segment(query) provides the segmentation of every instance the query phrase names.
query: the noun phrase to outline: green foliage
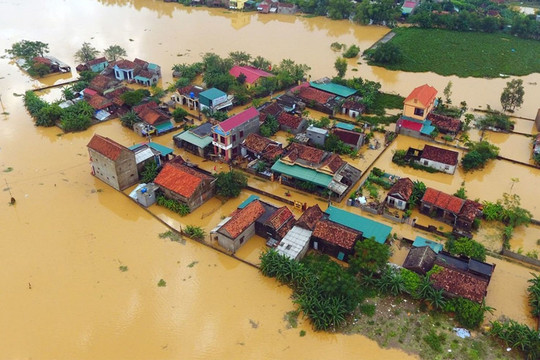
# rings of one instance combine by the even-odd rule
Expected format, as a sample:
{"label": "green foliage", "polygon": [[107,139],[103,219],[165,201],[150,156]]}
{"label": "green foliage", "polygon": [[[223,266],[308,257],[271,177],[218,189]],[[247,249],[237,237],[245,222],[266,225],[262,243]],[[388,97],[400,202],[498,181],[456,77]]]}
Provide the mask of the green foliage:
{"label": "green foliage", "polygon": [[376,309],[376,305],[375,304],[371,304],[365,303],[360,305],[359,304],[359,309],[360,313],[369,317],[373,317],[375,314]]}
{"label": "green foliage", "polygon": [[185,120],[186,117],[189,113],[184,109],[180,107],[179,107],[174,110],[173,110],[172,114],[173,118],[176,123],[179,123]]}
{"label": "green foliage", "polygon": [[338,57],[335,62],[334,65],[338,75],[337,76],[341,78],[346,74],[347,69],[348,65],[346,60],[344,58],[340,57]]}
{"label": "green foliage", "polygon": [[333,51],[339,51],[346,47],[346,45],[338,42],[333,42],[330,46]]}
{"label": "green foliage", "polygon": [[527,210],[520,207],[520,196],[516,194],[503,193],[503,199],[498,199],[495,203],[486,201],[483,202],[483,210],[484,218],[489,221],[498,221],[508,225],[513,228],[522,225],[528,225],[532,219],[532,214]]}
{"label": "green foliage", "polygon": [[45,101],[41,100],[34,92],[29,90],[25,92],[24,99],[24,104],[26,108],[33,117],[35,117],[40,110],[48,105]]}
{"label": "green foliage", "polygon": [[129,111],[120,117],[121,123],[123,126],[132,129],[134,124],[141,121],[141,120],[136,114],[134,111]]}
{"label": "green foliage", "polygon": [[233,60],[228,58],[224,59],[214,53],[206,53],[203,57],[202,62],[204,71],[203,80],[209,88],[211,87],[215,87],[225,92],[229,91],[229,87],[235,82],[234,76],[230,75],[229,72],[233,65]]}
{"label": "green foliage", "polygon": [[217,194],[227,198],[231,198],[238,197],[242,189],[247,186],[247,177],[241,172],[233,170],[227,172],[221,172],[217,174],[216,186]]}
{"label": "green foliage", "polygon": [[233,62],[236,65],[244,66],[249,64],[251,60],[251,55],[246,53],[242,51],[234,51],[229,53],[229,57]]}
{"label": "green foliage", "polygon": [[409,294],[414,297],[418,294],[418,291],[422,281],[421,277],[416,273],[404,268],[400,269],[402,279],[403,279],[404,290]]}
{"label": "green foliage", "polygon": [[349,154],[352,152],[352,148],[347,145],[341,140],[340,140],[338,136],[334,134],[329,134],[329,135],[326,139],[325,143],[324,148],[327,151],[333,152],[337,154]]}
{"label": "green foliage", "polygon": [[279,129],[280,124],[279,123],[273,115],[268,115],[265,120],[263,124],[260,127],[260,132],[262,136],[267,137],[273,136]]}
{"label": "green foliage", "polygon": [[483,168],[488,161],[497,157],[500,149],[496,146],[491,144],[486,141],[478,141],[480,142],[470,143],[469,146],[469,152],[462,158],[461,163],[466,172],[468,171],[480,168]]}
{"label": "green foliage", "polygon": [[125,49],[118,45],[112,45],[107,48],[103,52],[105,57],[110,61],[115,61],[120,58],[127,56],[127,53]]}
{"label": "green foliage", "polygon": [[96,58],[99,53],[100,52],[89,43],[84,41],[80,49],[76,52],[74,56],[76,61],[80,62],[81,63],[85,63]]}
{"label": "green foliage", "polygon": [[30,76],[37,77],[42,77],[50,73],[51,71],[50,67],[44,64],[36,62],[30,61],[27,63],[29,64],[26,68],[27,71]]}
{"label": "green foliage", "polygon": [[150,93],[148,90],[144,89],[137,89],[139,90],[128,91],[124,93],[120,96],[123,101],[124,101],[126,105],[132,107],[141,104],[142,100],[146,97],[150,97]]}
{"label": "green foliage", "polygon": [[204,66],[202,62],[197,62],[192,64],[177,64],[173,65],[172,70],[180,75],[180,79],[185,79],[186,84],[182,83],[181,85],[176,87],[182,87],[187,85],[203,72]]}
{"label": "green foliage", "polygon": [[159,287],[165,287],[166,285],[166,281],[164,279],[160,279],[157,285]]}
{"label": "green foliage", "polygon": [[190,213],[190,209],[188,205],[180,202],[174,199],[168,199],[164,196],[162,195],[158,195],[156,201],[159,206],[162,206],[182,216],[184,216]]}
{"label": "green foliage", "polygon": [[197,240],[201,240],[204,239],[205,235],[206,235],[204,230],[200,227],[197,226],[187,225],[184,230],[185,233],[190,237]]}
{"label": "green foliage", "polygon": [[530,360],[538,359],[540,356],[540,332],[529,327],[527,325],[521,324],[513,320],[509,320],[504,322],[495,321],[491,322],[490,336],[491,335],[500,339],[508,346],[520,349],[526,356]]}
{"label": "green foliage", "polygon": [[276,76],[278,83],[278,89],[283,89],[291,86],[297,83],[305,78],[310,69],[310,67],[304,64],[296,64],[293,60],[289,59],[283,59],[277,67],[275,67],[272,71]]}
{"label": "green foliage", "polygon": [[[368,80],[365,80],[359,77],[355,78],[347,79],[334,78],[332,82],[352,88],[358,91],[358,95],[362,98],[361,102],[365,105],[368,111],[373,107],[378,96],[381,85],[380,83]],[[403,105],[401,103],[400,107]]]}
{"label": "green foliage", "polygon": [[354,58],[359,55],[357,54],[360,52],[360,48],[356,45],[354,45],[354,44],[347,48],[347,50],[343,53],[343,57],[346,58]]}
{"label": "green foliage", "polygon": [[389,26],[393,26],[401,15],[401,8],[399,4],[391,0],[382,0],[376,1],[364,0],[357,3],[354,13],[353,21],[365,25],[372,23],[376,24],[384,24]]}
{"label": "green foliage", "polygon": [[540,275],[535,274],[531,273],[533,277],[527,281],[531,284],[527,287],[528,297],[528,301],[531,308],[531,312],[532,316],[536,317],[540,317]]}
{"label": "green foliage", "polygon": [[355,275],[361,272],[364,273],[376,273],[385,268],[391,254],[390,249],[387,245],[376,242],[374,238],[367,238],[362,241],[358,241],[355,246],[355,254],[349,261],[349,270]]}
{"label": "green foliage", "polygon": [[514,79],[508,82],[501,95],[500,100],[504,111],[509,111],[513,112],[516,107],[519,108],[523,103],[524,92],[523,81],[522,79]]}
{"label": "green foliage", "polygon": [[65,132],[82,131],[86,129],[91,126],[91,118],[94,113],[94,109],[85,101],[79,101],[73,105],[63,110],[60,120],[60,126]]}
{"label": "green foliage", "polygon": [[464,186],[462,186],[454,193],[454,197],[455,196],[462,199],[467,199],[466,192],[466,190]]}
{"label": "green foliage", "polygon": [[427,188],[425,184],[419,180],[415,180],[414,182],[413,180],[413,190],[411,195],[409,199],[409,209],[414,209],[414,208],[423,197]]}
{"label": "green foliage", "polygon": [[39,41],[22,40],[13,44],[10,49],[6,49],[6,53],[14,57],[26,59],[28,61],[35,57],[42,56],[49,52],[48,45],[49,44]]}
{"label": "green foliage", "polygon": [[491,109],[488,104],[487,109],[488,113],[484,116],[477,119],[476,122],[476,126],[480,129],[485,129],[492,128],[499,129],[505,131],[511,131],[514,127],[515,121],[510,120],[509,116],[497,111]]}
{"label": "green foliage", "polygon": [[120,267],[119,265],[119,269],[121,272],[125,272],[128,271],[128,266],[122,265]]}
{"label": "green foliage", "polygon": [[59,122],[64,112],[65,111],[56,104],[47,105],[40,110],[35,117],[37,127],[38,126],[42,126],[47,127],[54,126],[58,122]]}
{"label": "green foliage", "polygon": [[404,158],[406,158],[407,151],[405,150],[395,150],[394,154],[391,161],[400,166],[408,166],[418,170],[427,171],[425,172],[433,173],[440,172],[437,169],[418,163],[413,160],[408,161]]}
{"label": "green foliage", "polygon": [[486,250],[484,246],[480,243],[474,240],[470,239],[466,237],[462,237],[457,239],[451,238],[446,242],[446,247],[447,251],[454,255],[464,255],[468,257],[473,258],[480,261],[485,261],[486,257]]}
{"label": "green foliage", "polygon": [[141,182],[145,183],[149,183],[153,181],[157,175],[158,173],[158,166],[156,162],[152,160],[146,163],[143,170],[141,174]]}
{"label": "green foliage", "polygon": [[446,334],[442,333],[442,332],[438,334],[437,333],[434,329],[430,329],[428,335],[424,336],[423,339],[429,346],[431,349],[438,353],[442,353],[443,349],[442,346],[445,344],[446,340]]}
{"label": "green foliage", "polygon": [[406,290],[403,278],[400,271],[393,268],[389,266],[386,266],[377,284],[380,291],[391,295],[396,296],[402,293]]}
{"label": "green foliage", "polygon": [[387,42],[381,44],[374,50],[370,56],[370,59],[376,64],[388,64],[393,65],[398,64],[402,62],[404,57],[402,51],[399,46],[391,42]]}
{"label": "green foliage", "polygon": [[489,309],[483,304],[479,304],[464,298],[455,298],[450,300],[455,310],[455,317],[458,322],[463,326],[469,329],[474,329],[480,326],[484,319],[485,312]]}

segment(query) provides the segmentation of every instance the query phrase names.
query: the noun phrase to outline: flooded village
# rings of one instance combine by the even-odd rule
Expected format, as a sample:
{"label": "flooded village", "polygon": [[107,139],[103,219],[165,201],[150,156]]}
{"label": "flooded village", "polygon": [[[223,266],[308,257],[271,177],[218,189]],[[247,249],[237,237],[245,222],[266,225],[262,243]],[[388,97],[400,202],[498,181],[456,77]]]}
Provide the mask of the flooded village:
{"label": "flooded village", "polygon": [[[338,351],[345,356],[370,359],[418,358],[419,352],[401,350],[397,339],[378,340],[383,335],[365,336],[353,329],[358,313],[348,319],[349,330],[315,332],[308,317],[289,318],[296,308],[291,289],[259,271],[261,253],[270,249],[296,261],[311,253],[327,254],[342,266],[354,261],[356,245],[368,241],[390,248],[393,267],[431,277],[433,287],[451,297],[459,297],[490,307],[480,329],[472,332],[473,339],[493,321],[505,317],[536,329],[538,320],[531,315],[527,293],[528,281],[539,269],[540,212],[537,179],[540,172],[533,159],[538,131],[534,121],[538,111],[538,73],[521,77],[525,93],[523,105],[513,113],[513,131],[503,132],[473,127],[464,131],[465,113],[453,117],[438,112],[446,85],[452,82],[452,104],[467,103],[466,112],[481,117],[488,105],[499,110],[499,95],[509,79],[462,78],[431,73],[406,73],[369,65],[360,57],[349,59],[345,79],[356,77],[381,83],[381,92],[402,97],[398,105],[386,109],[386,116],[400,115],[392,124],[374,124],[356,118],[366,112],[357,89],[334,80],[336,53],[329,47],[333,43],[356,44],[364,51],[385,35],[389,28],[287,14],[287,10],[240,12],[218,8],[188,7],[156,0],[110,1],[83,0],[68,6],[56,0],[46,7],[35,1],[1,3],[2,50],[23,39],[48,42],[50,53],[39,62],[52,67],[58,61],[58,73],[33,78],[6,55],[0,59],[0,168],[4,190],[0,221],[4,288],[0,318],[6,325],[0,337],[1,358],[240,358],[272,358],[289,359],[330,358]],[[205,84],[200,73],[186,86],[174,86],[173,65],[199,63],[208,52],[224,58],[236,50],[268,59],[272,65],[258,68],[239,61],[227,71],[237,83],[251,91],[275,76],[273,70],[286,58],[310,68],[298,82],[238,106],[238,92],[226,92]],[[58,127],[37,127],[22,98],[29,89],[45,102],[61,101],[67,108],[83,101],[93,109],[92,125],[85,131],[65,132]],[[506,195],[532,214],[529,226],[517,224],[505,241],[505,223],[485,220],[485,202],[495,203]],[[468,152],[462,134],[471,142],[487,141],[499,148],[498,156],[476,171],[464,171],[461,161]],[[80,64],[72,57],[85,41],[100,49],[119,43],[128,53],[120,59],[100,58]],[[484,246],[488,253],[483,260],[448,253],[447,235],[473,239]],[[81,92],[66,102],[60,84],[71,82],[84,70],[99,72]],[[126,104],[126,93],[155,89],[152,84],[166,90],[157,100]],[[246,178],[241,190],[225,195],[234,173]],[[399,318],[396,308],[410,309],[399,302],[388,304],[388,312]],[[500,346],[501,358],[521,356]],[[443,352],[453,350],[448,339]],[[137,119],[125,126],[131,113]],[[418,183],[425,185],[418,198]]]}

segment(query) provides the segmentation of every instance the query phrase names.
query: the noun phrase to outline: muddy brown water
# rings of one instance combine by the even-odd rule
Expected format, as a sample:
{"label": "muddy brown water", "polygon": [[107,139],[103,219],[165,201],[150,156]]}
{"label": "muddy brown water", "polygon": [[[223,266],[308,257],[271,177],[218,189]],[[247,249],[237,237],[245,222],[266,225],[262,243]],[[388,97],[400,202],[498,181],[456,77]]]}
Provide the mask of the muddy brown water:
{"label": "muddy brown water", "polygon": [[[80,133],[63,135],[57,128],[36,128],[22,106],[20,95],[27,89],[69,80],[70,74],[32,80],[5,58],[0,60],[0,171],[2,186],[0,205],[0,261],[4,270],[0,274],[1,323],[0,338],[1,358],[80,359],[251,358],[278,358],[282,359],[333,358],[338,350],[343,356],[368,359],[400,359],[412,357],[400,351],[380,349],[374,342],[363,337],[312,332],[308,322],[301,321],[297,329],[288,329],[282,315],[293,309],[289,290],[262,276],[253,268],[196,243],[181,244],[157,237],[167,228],[124,196],[90,175],[86,145],[95,131],[128,146],[142,140],[113,120]],[[164,72],[163,87],[172,81],[169,69],[175,63],[196,61],[209,50],[225,56],[229,51],[240,50],[266,57],[275,62],[285,57],[310,65],[312,78],[332,75],[335,56],[329,46],[332,42],[355,43],[365,49],[387,32],[387,28],[354,26],[347,22],[331,22],[324,19],[228,12],[222,9],[187,8],[158,1],[98,1],[84,0],[68,3],[58,0],[45,2],[7,0],[0,3],[0,49],[22,39],[40,40],[50,44],[51,54],[74,66],[73,54],[85,40],[102,49],[114,43],[125,47],[130,57],[140,57],[161,65]],[[427,82],[442,89],[449,79],[433,74],[407,74],[355,64],[360,71],[348,73],[383,82],[384,90],[406,94],[419,83]],[[456,98],[466,98],[472,104],[496,103],[503,80],[452,79]],[[158,216],[176,227],[187,221],[210,229],[240,201],[223,204],[213,199],[187,219],[179,220],[164,210],[155,210]],[[513,311],[503,290],[496,291],[492,284],[488,301],[513,318],[528,321],[522,307]],[[527,274],[520,268],[502,263],[497,269],[508,267],[508,280],[514,280],[515,292],[523,292]],[[526,77],[526,104],[519,114],[532,117],[531,82],[540,82],[536,74]],[[239,255],[254,260],[261,241],[246,246]],[[48,101],[60,97],[57,89],[43,94]],[[274,184],[266,184],[270,191],[284,191]],[[9,206],[10,193],[18,200],[15,206]],[[158,141],[170,146],[172,142],[169,136]],[[156,286],[161,278],[167,282],[165,287]],[[310,200],[304,194],[295,194],[301,200]],[[307,330],[307,336],[299,337],[299,330]]]}

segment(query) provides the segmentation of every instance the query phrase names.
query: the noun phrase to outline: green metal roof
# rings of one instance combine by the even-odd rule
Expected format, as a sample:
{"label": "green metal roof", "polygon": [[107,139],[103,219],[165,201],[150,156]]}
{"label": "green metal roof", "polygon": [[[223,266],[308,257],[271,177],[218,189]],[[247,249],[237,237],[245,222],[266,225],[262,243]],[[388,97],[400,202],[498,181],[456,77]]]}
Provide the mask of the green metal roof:
{"label": "green metal roof", "polygon": [[260,197],[256,195],[250,195],[247,199],[242,202],[238,207],[239,209],[243,209],[244,208],[252,202],[259,199]]}
{"label": "green metal roof", "polygon": [[362,232],[364,238],[374,237],[378,243],[384,244],[388,236],[391,232],[392,228],[389,226],[364,217],[362,216],[351,213],[332,206],[329,206],[325,212],[329,215],[330,220],[337,223]]}
{"label": "green metal roof", "polygon": [[159,152],[164,156],[173,153],[173,149],[170,148],[160,144],[153,142],[150,142],[146,143],[142,143],[138,144],[128,147],[131,151],[143,145],[147,145],[153,149]]}
{"label": "green metal roof", "polygon": [[414,241],[412,245],[415,247],[419,247],[428,246],[436,253],[438,253],[443,250],[443,245],[441,244],[419,236],[417,236]]}
{"label": "green metal roof", "polygon": [[153,70],[159,68],[159,66],[158,65],[153,63],[149,63],[148,65],[148,69],[152,69]]}
{"label": "green metal roof", "polygon": [[332,180],[332,176],[328,175],[329,174],[320,173],[312,169],[305,168],[301,166],[297,165],[288,165],[284,163],[279,159],[271,168],[272,171],[284,174],[295,178],[301,180],[310,182],[318,185],[324,187],[328,187],[328,186]]}
{"label": "green metal roof", "polygon": [[346,130],[354,130],[355,126],[352,124],[340,122],[337,122],[335,126],[338,128]]}
{"label": "green metal roof", "polygon": [[413,10],[413,8],[402,6],[402,14],[410,14]]}
{"label": "green metal roof", "polygon": [[204,148],[209,145],[212,141],[212,137],[208,136],[202,137],[202,138],[195,135],[191,132],[189,131],[185,131],[181,133],[174,136],[174,138],[178,138],[196,146],[200,148]]}
{"label": "green metal roof", "polygon": [[203,96],[208,99],[213,100],[223,96],[227,95],[226,93],[216,88],[211,88],[200,93],[198,97]]}
{"label": "green metal roof", "polygon": [[358,91],[351,88],[341,85],[333,83],[322,83],[310,82],[310,86],[317,89],[330,93],[340,96],[345,98],[355,94]]}

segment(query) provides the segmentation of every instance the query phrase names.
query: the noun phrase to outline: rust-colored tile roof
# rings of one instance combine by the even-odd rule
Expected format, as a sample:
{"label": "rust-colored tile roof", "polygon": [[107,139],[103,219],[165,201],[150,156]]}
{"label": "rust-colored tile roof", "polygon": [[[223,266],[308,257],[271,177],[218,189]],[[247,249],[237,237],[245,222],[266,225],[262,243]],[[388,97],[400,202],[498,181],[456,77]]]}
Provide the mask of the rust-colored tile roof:
{"label": "rust-colored tile roof", "polygon": [[151,79],[154,75],[154,74],[147,70],[142,70],[136,75],[142,77],[143,77],[147,79]]}
{"label": "rust-colored tile roof", "polygon": [[189,96],[192,92],[195,98],[197,99],[200,92],[204,91],[205,90],[201,87],[193,85],[190,85],[177,89],[177,92],[182,95]]}
{"label": "rust-colored tile roof", "polygon": [[400,178],[390,189],[388,192],[389,196],[391,194],[398,194],[406,201],[408,201],[412,193],[414,185],[412,181],[408,178]]}
{"label": "rust-colored tile roof", "polygon": [[200,185],[202,181],[206,179],[211,180],[211,177],[194,169],[184,165],[172,163],[166,163],[163,168],[153,182],[159,186],[172,191],[186,198],[190,198]]}
{"label": "rust-colored tile roof", "polygon": [[275,211],[272,215],[267,221],[267,222],[272,228],[277,229],[278,229],[291,219],[291,217],[294,218],[294,216],[290,210],[285,206],[283,206]]}
{"label": "rust-colored tile roof", "polygon": [[134,63],[142,68],[146,67],[148,64],[148,62],[138,58],[135,58],[133,62]]}
{"label": "rust-colored tile roof", "polygon": [[104,62],[107,62],[107,59],[105,57],[101,57],[99,58],[93,59],[87,62],[86,64],[89,66],[100,64]]}
{"label": "rust-colored tile roof", "polygon": [[94,150],[108,158],[114,161],[119,157],[123,150],[130,151],[130,150],[116,142],[115,141],[97,134],[94,135],[88,144],[87,147]]}
{"label": "rust-colored tile roof", "polygon": [[262,154],[263,158],[272,161],[278,156],[282,154],[284,150],[283,149],[279,144],[272,143],[267,146],[267,147]]}
{"label": "rust-colored tile roof", "polygon": [[105,91],[108,87],[111,82],[117,82],[113,79],[104,75],[98,75],[92,79],[89,85],[89,87],[101,92]]}
{"label": "rust-colored tile roof", "polygon": [[449,268],[443,267],[441,272],[432,274],[430,278],[433,283],[433,286],[438,289],[443,289],[448,292],[468,299],[476,302],[481,303],[487,292],[488,280],[481,278],[470,273],[464,272]]}
{"label": "rust-colored tile roof", "polygon": [[314,101],[321,104],[325,104],[331,99],[335,98],[335,95],[326,92],[310,87],[300,87],[298,90],[298,96],[303,99],[309,101]]}
{"label": "rust-colored tile roof", "polygon": [[329,156],[324,162],[321,166],[322,167],[328,167],[331,171],[333,173],[337,172],[345,163],[345,161],[341,159],[342,158],[338,155],[334,153]]}
{"label": "rust-colored tile roof", "polygon": [[279,114],[283,111],[282,107],[277,103],[276,102],[272,102],[272,103],[260,109],[260,113],[263,113],[267,115],[272,115],[277,118]]}
{"label": "rust-colored tile roof", "polygon": [[112,101],[108,99],[97,94],[91,97],[88,101],[89,105],[96,110],[100,110],[108,107],[112,105]]}
{"label": "rust-colored tile roof", "polygon": [[301,116],[293,115],[290,114],[285,112],[282,112],[277,119],[280,125],[287,126],[293,129],[297,129],[301,124],[303,120]]}
{"label": "rust-colored tile roof", "polygon": [[352,145],[356,146],[357,145],[360,138],[364,136],[364,134],[358,132],[336,128],[333,130],[333,134],[335,135],[342,141],[346,144]]}
{"label": "rust-colored tile roof", "polygon": [[324,212],[320,208],[318,205],[314,205],[308,208],[307,208],[297,221],[297,225],[303,228],[313,231],[317,222],[324,216]]}
{"label": "rust-colored tile roof", "polygon": [[33,60],[34,62],[39,63],[50,66],[52,63],[50,59],[43,57],[34,57]]}
{"label": "rust-colored tile roof", "polygon": [[123,69],[129,70],[130,69],[135,69],[137,66],[137,64],[131,61],[127,60],[120,60],[115,63],[115,64],[118,68]]}
{"label": "rust-colored tile roof", "polygon": [[483,208],[481,204],[471,200],[466,199],[464,204],[459,215],[459,216],[464,218],[472,222],[478,216],[479,216],[482,209]]}
{"label": "rust-colored tile roof", "polygon": [[436,114],[430,112],[426,118],[431,121],[433,125],[443,131],[449,132],[456,133],[460,130],[461,126],[461,120],[447,116]]}
{"label": "rust-colored tile roof", "polygon": [[279,229],[277,233],[279,238],[282,239],[292,228],[295,225],[296,221],[294,218],[295,217],[292,217]]}
{"label": "rust-colored tile roof", "polygon": [[406,103],[415,100],[420,103],[426,108],[434,101],[438,91],[434,88],[426,84],[415,88],[405,100]]}
{"label": "rust-colored tile roof", "polygon": [[312,236],[319,238],[327,242],[341,247],[350,250],[354,248],[355,242],[359,237],[360,233],[351,229],[333,222],[325,220],[322,220],[317,223],[313,232]]}
{"label": "rust-colored tile roof", "polygon": [[232,238],[236,238],[260,217],[265,211],[264,207],[259,200],[253,201],[244,208],[236,213],[220,230],[224,230],[228,232]]}
{"label": "rust-colored tile roof", "polygon": [[253,133],[247,136],[243,143],[244,146],[248,149],[258,154],[262,153],[269,144],[273,141],[269,139],[257,134]]}
{"label": "rust-colored tile roof", "polygon": [[439,162],[444,164],[456,166],[458,162],[458,157],[459,153],[455,151],[445,149],[429,145],[425,145],[422,153],[421,158],[424,158],[428,160]]}
{"label": "rust-colored tile roof", "polygon": [[441,209],[447,210],[455,214],[459,214],[463,205],[465,201],[459,198],[452,195],[447,194],[432,188],[427,188],[425,193],[422,199],[422,202],[426,202],[432,204]]}
{"label": "rust-colored tile roof", "polygon": [[325,152],[322,150],[309,146],[297,143],[291,143],[287,148],[285,157],[289,158],[291,162],[295,162],[298,158],[299,159],[313,163],[320,164],[324,156]]}
{"label": "rust-colored tile roof", "polygon": [[144,110],[147,109],[157,108],[158,106],[154,101],[150,101],[150,102],[138,105],[134,107],[133,106],[133,111],[137,114],[138,114]]}
{"label": "rust-colored tile roof", "polygon": [[343,103],[342,107],[346,109],[355,110],[361,112],[359,113],[363,113],[364,112],[366,108],[365,105],[353,100],[348,100]]}

